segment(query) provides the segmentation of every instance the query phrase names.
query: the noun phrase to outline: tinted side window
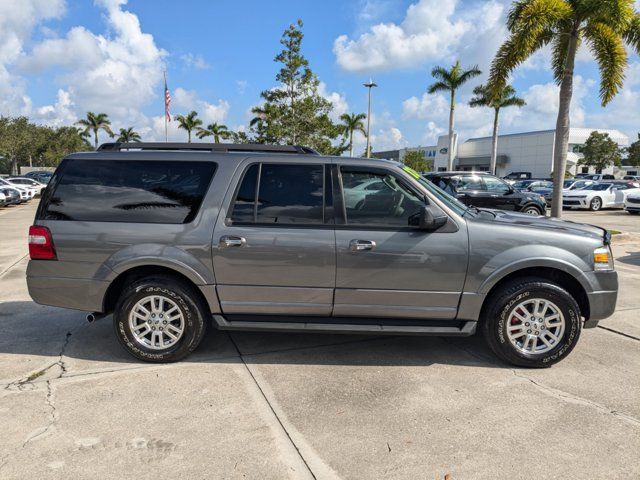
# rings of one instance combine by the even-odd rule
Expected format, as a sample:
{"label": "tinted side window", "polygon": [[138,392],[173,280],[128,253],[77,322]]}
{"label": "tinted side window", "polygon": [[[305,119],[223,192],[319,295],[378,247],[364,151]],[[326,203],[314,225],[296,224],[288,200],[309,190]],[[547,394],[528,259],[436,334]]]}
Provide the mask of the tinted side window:
{"label": "tinted side window", "polygon": [[[424,199],[405,185],[393,175],[375,172],[367,172],[359,170],[351,171],[347,168],[342,168],[341,172],[343,180],[343,193],[347,217],[347,224],[354,225],[364,225],[386,227],[408,227],[410,223],[409,219],[419,215],[420,209],[425,203]],[[358,188],[362,186],[376,185],[376,189]]]}
{"label": "tinted side window", "polygon": [[306,224],[323,224],[323,211],[324,171],[322,165],[262,164],[258,194],[257,217],[257,223]]}
{"label": "tinted side window", "polygon": [[250,167],[243,179],[235,200],[231,218],[233,223],[286,224],[323,224],[324,194],[324,165],[262,164],[255,164]]}
{"label": "tinted side window", "polygon": [[54,191],[43,211],[43,219],[108,222],[161,223],[174,224],[187,223],[193,220],[199,209],[217,166],[213,162],[165,161],[74,160],[68,160]]}
{"label": "tinted side window", "polygon": [[[510,190],[508,185],[500,180],[496,178],[490,177],[484,177],[483,180],[487,190],[491,192],[500,193],[505,193]],[[530,188],[533,185],[528,185]]]}
{"label": "tinted side window", "polygon": [[235,199],[231,216],[232,222],[241,223],[254,222],[255,216],[255,201],[257,181],[259,169],[259,164],[253,164],[247,171],[243,179]]}
{"label": "tinted side window", "polygon": [[486,190],[480,177],[475,175],[473,176],[463,176],[458,178],[457,185],[457,191],[479,191]]}

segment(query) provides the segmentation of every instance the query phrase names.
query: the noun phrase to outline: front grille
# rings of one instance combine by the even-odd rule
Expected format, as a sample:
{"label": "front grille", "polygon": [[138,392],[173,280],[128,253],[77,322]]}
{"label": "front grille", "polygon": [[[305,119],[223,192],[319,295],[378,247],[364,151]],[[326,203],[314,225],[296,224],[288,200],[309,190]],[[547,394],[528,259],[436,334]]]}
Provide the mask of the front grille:
{"label": "front grille", "polygon": [[572,200],[564,199],[563,202],[564,205],[579,205],[582,203],[578,200]]}

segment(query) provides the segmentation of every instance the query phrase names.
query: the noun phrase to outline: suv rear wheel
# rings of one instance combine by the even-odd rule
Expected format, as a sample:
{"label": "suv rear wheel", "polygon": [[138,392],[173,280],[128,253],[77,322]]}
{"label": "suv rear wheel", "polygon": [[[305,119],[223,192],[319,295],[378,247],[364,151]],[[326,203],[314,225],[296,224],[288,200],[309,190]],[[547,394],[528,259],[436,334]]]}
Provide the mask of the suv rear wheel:
{"label": "suv rear wheel", "polygon": [[509,283],[498,290],[483,311],[483,332],[490,347],[499,358],[518,366],[536,368],[548,367],[561,360],[571,352],[579,337],[581,330],[581,321],[579,308],[574,298],[563,288],[545,279],[533,278],[526,278]]}
{"label": "suv rear wheel", "polygon": [[191,286],[185,282],[168,276],[154,276],[135,281],[127,286],[122,293],[116,305],[113,316],[116,335],[126,350],[136,358],[146,361],[160,363],[178,361],[190,354],[199,344],[204,335],[206,327],[205,319],[207,310],[202,301]]}

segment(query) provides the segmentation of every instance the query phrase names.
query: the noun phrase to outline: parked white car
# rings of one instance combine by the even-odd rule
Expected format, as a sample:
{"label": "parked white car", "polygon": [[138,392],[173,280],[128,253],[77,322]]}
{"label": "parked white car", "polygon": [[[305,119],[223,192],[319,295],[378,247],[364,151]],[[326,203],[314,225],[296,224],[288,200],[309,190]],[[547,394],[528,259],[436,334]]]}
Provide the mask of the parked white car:
{"label": "parked white car", "polygon": [[35,196],[35,190],[30,188],[20,186],[9,183],[7,180],[0,178],[0,186],[11,188],[18,191],[20,194],[20,201],[27,201],[31,199]]}
{"label": "parked white car", "polygon": [[44,184],[32,179],[24,177],[10,177],[5,179],[8,182],[16,186],[34,189],[35,191],[35,195],[41,195],[43,190],[46,188],[46,184]]}
{"label": "parked white car", "polygon": [[600,183],[595,183],[578,190],[573,190],[563,194],[563,208],[569,208],[588,209],[593,211],[597,211],[603,208],[624,208],[627,195],[634,193],[640,193],[640,188],[628,183],[619,183],[604,182]]}
{"label": "parked white car", "polygon": [[640,213],[640,193],[630,193],[625,200],[625,204],[624,208],[631,214],[636,215]]}
{"label": "parked white car", "polygon": [[565,180],[563,184],[563,192],[567,192],[573,190],[581,189],[592,184],[597,183],[593,180],[577,179],[571,179],[569,180]]}

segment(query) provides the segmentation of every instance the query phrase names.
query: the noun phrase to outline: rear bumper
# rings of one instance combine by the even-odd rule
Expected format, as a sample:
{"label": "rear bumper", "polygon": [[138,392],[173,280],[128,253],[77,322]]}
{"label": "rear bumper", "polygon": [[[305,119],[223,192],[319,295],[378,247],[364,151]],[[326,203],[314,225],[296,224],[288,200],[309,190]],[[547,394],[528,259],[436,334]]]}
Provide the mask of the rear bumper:
{"label": "rear bumper", "polygon": [[51,277],[41,277],[27,276],[27,280],[28,290],[31,297],[36,303],[40,304],[86,311],[102,311],[103,305],[103,298],[110,283],[100,281],[69,278]]}

